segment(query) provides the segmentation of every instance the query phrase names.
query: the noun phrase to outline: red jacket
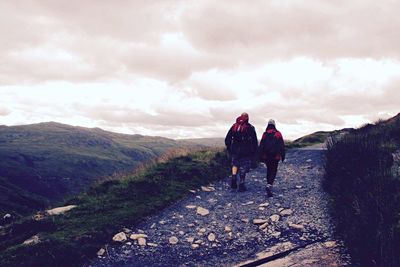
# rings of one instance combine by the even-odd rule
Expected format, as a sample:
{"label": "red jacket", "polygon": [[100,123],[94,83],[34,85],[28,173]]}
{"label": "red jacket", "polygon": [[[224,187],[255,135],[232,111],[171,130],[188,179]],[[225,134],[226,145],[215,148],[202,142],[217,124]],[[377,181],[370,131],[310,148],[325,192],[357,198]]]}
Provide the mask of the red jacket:
{"label": "red jacket", "polygon": [[[267,128],[262,137],[259,148],[260,161],[265,162],[269,160],[278,160],[276,161],[282,160],[282,162],[285,158],[285,146],[282,134],[277,130],[273,127],[269,128]],[[267,135],[274,133],[274,138],[275,138],[274,142],[276,142],[276,147],[277,145],[276,151],[271,153],[272,152],[267,151],[266,152]]]}

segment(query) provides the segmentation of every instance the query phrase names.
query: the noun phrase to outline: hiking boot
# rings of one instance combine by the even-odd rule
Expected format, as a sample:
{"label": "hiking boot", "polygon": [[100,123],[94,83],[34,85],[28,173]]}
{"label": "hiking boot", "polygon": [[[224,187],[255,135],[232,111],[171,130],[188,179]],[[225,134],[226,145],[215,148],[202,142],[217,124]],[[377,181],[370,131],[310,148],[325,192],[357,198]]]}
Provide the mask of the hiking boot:
{"label": "hiking boot", "polygon": [[244,183],[240,183],[242,184],[239,184],[239,188],[238,191],[241,192],[245,192],[247,189]]}
{"label": "hiking boot", "polygon": [[232,176],[231,181],[231,188],[233,189],[237,189],[237,180],[235,176]]}
{"label": "hiking boot", "polygon": [[266,192],[268,197],[273,197],[272,191],[271,191],[270,187],[266,187]]}

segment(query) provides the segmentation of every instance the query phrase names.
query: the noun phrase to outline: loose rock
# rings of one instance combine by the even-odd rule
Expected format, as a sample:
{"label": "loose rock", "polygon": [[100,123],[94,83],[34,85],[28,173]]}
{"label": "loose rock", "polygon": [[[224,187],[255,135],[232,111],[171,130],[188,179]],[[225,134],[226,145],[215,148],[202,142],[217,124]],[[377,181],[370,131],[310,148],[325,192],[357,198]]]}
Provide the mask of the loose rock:
{"label": "loose rock", "polygon": [[268,222],[266,222],[260,226],[259,229],[262,230],[266,229],[268,226],[269,225]]}
{"label": "loose rock", "polygon": [[280,220],[280,216],[276,214],[275,214],[271,216],[270,215],[270,220],[273,222],[278,222]]}
{"label": "loose rock", "polygon": [[38,235],[35,235],[33,236],[27,240],[23,242],[23,245],[27,245],[30,246],[35,245],[41,242],[41,241]]}
{"label": "loose rock", "polygon": [[253,224],[260,225],[267,223],[269,221],[266,219],[254,219],[253,222]]}
{"label": "loose rock", "polygon": [[115,235],[114,236],[112,239],[114,242],[125,242],[127,239],[127,237],[125,233],[123,232],[121,232],[119,233]]}
{"label": "loose rock", "polygon": [[176,245],[179,241],[179,239],[177,237],[173,236],[169,238],[169,243],[173,245]]}
{"label": "loose rock", "polygon": [[225,226],[224,231],[228,233],[231,232],[232,232],[232,228],[229,226]]}
{"label": "loose rock", "polygon": [[285,209],[281,211],[280,214],[282,216],[289,216],[293,214],[293,211],[290,209]]}
{"label": "loose rock", "polygon": [[202,216],[205,216],[209,214],[209,210],[206,209],[201,207],[197,207],[197,212],[196,210],[197,214],[198,214]]}
{"label": "loose rock", "polygon": [[69,211],[77,207],[76,205],[70,205],[68,206],[60,207],[48,210],[46,210],[46,213],[51,216],[55,215],[59,215]]}
{"label": "loose rock", "polygon": [[140,238],[145,238],[149,237],[145,234],[131,234],[130,237],[130,239],[134,240],[138,240]]}
{"label": "loose rock", "polygon": [[324,246],[328,248],[332,248],[337,246],[336,242],[334,241],[328,241],[324,243]]}
{"label": "loose rock", "polygon": [[104,248],[102,248],[97,252],[97,256],[101,257],[104,256],[104,255],[106,251]]}
{"label": "loose rock", "polygon": [[141,246],[146,246],[147,242],[148,241],[144,238],[138,238],[138,244]]}
{"label": "loose rock", "polygon": [[215,188],[211,186],[201,186],[201,190],[204,192],[211,192],[215,191]]}
{"label": "loose rock", "polygon": [[305,229],[303,225],[291,223],[289,221],[288,226],[290,227],[297,230],[303,230]]}
{"label": "loose rock", "polygon": [[192,205],[187,205],[186,208],[189,209],[194,209],[198,206]]}
{"label": "loose rock", "polygon": [[214,242],[216,239],[216,237],[214,233],[210,233],[207,238],[208,238],[208,239],[210,242]]}

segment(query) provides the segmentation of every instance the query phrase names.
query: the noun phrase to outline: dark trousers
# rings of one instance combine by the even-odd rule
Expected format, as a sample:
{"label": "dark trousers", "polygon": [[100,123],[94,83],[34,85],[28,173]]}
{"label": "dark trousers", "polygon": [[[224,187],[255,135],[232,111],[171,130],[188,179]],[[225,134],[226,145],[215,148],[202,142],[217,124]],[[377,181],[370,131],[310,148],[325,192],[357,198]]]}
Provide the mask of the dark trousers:
{"label": "dark trousers", "polygon": [[278,165],[279,161],[275,160],[269,160],[266,162],[267,170],[267,183],[272,185],[276,177],[277,173]]}

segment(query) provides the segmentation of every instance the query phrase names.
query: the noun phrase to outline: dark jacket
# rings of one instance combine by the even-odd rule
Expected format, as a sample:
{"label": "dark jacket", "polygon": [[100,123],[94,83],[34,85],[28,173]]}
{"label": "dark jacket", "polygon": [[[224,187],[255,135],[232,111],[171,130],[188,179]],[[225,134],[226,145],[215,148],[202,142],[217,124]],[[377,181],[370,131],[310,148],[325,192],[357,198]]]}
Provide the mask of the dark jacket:
{"label": "dark jacket", "polygon": [[247,117],[241,116],[237,118],[236,123],[232,125],[226,136],[225,140],[225,144],[229,153],[230,153],[232,157],[239,158],[254,157],[257,153],[258,144],[257,137],[255,129],[248,121]]}
{"label": "dark jacket", "polygon": [[[270,160],[274,160],[278,161],[280,160],[284,161],[285,157],[285,146],[282,134],[276,129],[274,125],[268,125],[267,129],[266,130],[263,134],[260,144],[258,151],[259,150],[260,161],[262,162],[266,162]],[[271,153],[265,149],[267,146],[267,135],[269,134],[273,134],[275,139],[274,142],[276,142],[277,147],[276,152]]]}

